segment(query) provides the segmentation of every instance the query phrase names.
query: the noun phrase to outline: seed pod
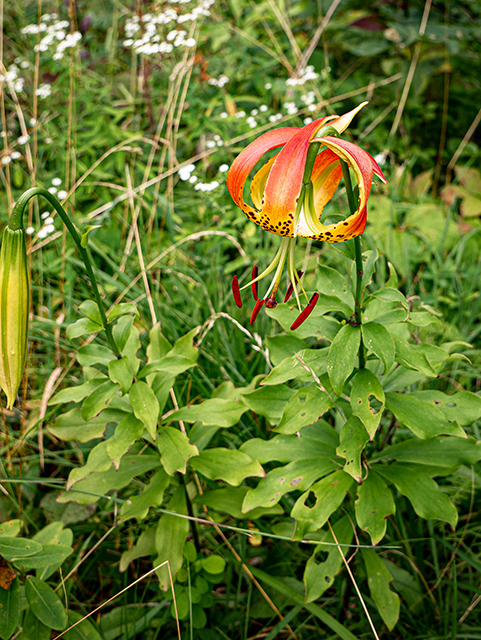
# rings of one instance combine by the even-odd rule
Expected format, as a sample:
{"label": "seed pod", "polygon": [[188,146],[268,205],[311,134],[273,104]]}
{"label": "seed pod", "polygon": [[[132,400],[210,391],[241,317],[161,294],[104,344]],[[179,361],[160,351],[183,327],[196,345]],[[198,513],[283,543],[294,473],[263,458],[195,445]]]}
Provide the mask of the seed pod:
{"label": "seed pod", "polygon": [[13,230],[6,226],[3,235],[3,240],[0,252],[0,385],[7,397],[7,407],[12,408],[22,379],[26,360],[28,341],[28,329],[30,298],[30,289],[25,238],[25,233],[23,229]]}

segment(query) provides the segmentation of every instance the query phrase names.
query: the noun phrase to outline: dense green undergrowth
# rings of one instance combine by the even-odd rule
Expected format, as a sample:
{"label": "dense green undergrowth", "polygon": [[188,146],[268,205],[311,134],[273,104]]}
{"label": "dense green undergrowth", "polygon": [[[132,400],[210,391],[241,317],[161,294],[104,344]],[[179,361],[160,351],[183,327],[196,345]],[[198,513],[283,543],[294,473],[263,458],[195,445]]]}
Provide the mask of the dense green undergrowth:
{"label": "dense green undergrowth", "polygon": [[[14,411],[2,410],[0,521],[0,589],[0,637],[49,639],[101,605],[105,606],[64,638],[177,638],[189,638],[374,638],[350,572],[380,638],[481,638],[479,571],[480,401],[480,179],[476,107],[479,103],[479,4],[317,2],[203,3],[193,14],[194,3],[116,3],[42,4],[39,25],[37,3],[6,3],[3,9],[2,130],[0,174],[5,225],[14,201],[32,184],[52,189],[79,229],[91,225],[89,247],[121,359],[110,351],[78,252],[50,207],[35,199],[28,210],[33,297],[28,370]],[[229,284],[233,274],[248,283],[253,263],[265,267],[278,239],[250,223],[234,205],[224,186],[227,167],[242,148],[270,127],[302,125],[324,114],[344,113],[365,99],[370,102],[352,125],[349,136],[381,161],[389,185],[375,184],[369,202],[367,232],[361,237],[365,260],[363,334],[368,367],[361,371],[357,354],[361,329],[350,325],[356,279],[349,246],[302,242],[296,247],[307,290],[322,293],[317,311],[295,333],[288,330],[294,314],[285,303],[248,325],[248,311],[234,307]],[[347,198],[342,188],[326,209],[327,215],[348,214]],[[298,61],[319,33],[310,60]]]}

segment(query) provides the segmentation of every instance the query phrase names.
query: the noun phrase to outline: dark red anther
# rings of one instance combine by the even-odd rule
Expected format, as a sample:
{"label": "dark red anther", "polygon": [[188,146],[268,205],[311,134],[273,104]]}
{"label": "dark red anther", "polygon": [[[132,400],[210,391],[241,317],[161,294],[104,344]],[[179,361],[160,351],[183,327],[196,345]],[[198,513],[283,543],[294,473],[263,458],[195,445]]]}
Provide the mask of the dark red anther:
{"label": "dark red anther", "polygon": [[238,279],[236,275],[234,275],[232,282],[232,291],[235,302],[238,307],[238,308],[242,308],[242,303],[239,285],[238,283]]}
{"label": "dark red anther", "polygon": [[297,318],[293,323],[290,328],[293,332],[296,329],[306,320],[313,310],[319,298],[319,294],[315,293],[311,298],[308,304],[305,309],[301,312]]}
{"label": "dark red anther", "polygon": [[258,301],[258,282],[254,282],[254,281],[258,276],[258,267],[259,266],[255,265],[252,270],[252,286],[251,284],[252,289],[252,293],[254,300]]}
{"label": "dark red anther", "polygon": [[[284,300],[284,302],[286,302],[291,298],[294,288],[294,286],[292,282],[291,282],[288,287]],[[298,279],[302,278],[303,272],[304,271],[299,270],[297,272]]]}
{"label": "dark red anther", "polygon": [[277,305],[278,304],[275,298],[272,297],[265,300],[265,304],[267,308],[272,309],[274,309]]}
{"label": "dark red anther", "polygon": [[264,303],[264,299],[258,299],[253,310],[250,320],[250,324],[253,325]]}

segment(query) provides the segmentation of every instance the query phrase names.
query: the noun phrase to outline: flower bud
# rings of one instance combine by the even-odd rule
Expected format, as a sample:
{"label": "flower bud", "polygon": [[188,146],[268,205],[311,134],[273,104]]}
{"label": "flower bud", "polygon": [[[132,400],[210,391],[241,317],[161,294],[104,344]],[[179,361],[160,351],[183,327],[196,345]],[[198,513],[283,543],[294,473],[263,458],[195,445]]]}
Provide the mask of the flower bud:
{"label": "flower bud", "polygon": [[7,226],[4,231],[0,254],[0,385],[7,397],[7,407],[12,408],[22,379],[26,360],[28,340],[28,329],[30,298],[30,290],[25,239],[25,233],[23,229],[11,229]]}

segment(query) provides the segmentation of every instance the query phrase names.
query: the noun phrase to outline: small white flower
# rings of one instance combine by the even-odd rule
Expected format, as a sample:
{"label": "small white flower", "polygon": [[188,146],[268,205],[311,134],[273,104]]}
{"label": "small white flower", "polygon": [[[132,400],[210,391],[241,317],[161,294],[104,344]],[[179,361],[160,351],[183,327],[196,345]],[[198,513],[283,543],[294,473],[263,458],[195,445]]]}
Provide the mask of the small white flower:
{"label": "small white flower", "polygon": [[32,117],[29,121],[29,125],[32,127],[36,125],[37,124],[37,120],[36,119]]}
{"label": "small white flower", "polygon": [[25,233],[28,235],[32,235],[34,232],[34,227],[29,226],[29,227],[26,228]]}
{"label": "small white flower", "polygon": [[28,61],[24,60],[20,62],[20,67],[23,69],[27,69],[30,65]]}
{"label": "small white flower", "polygon": [[229,170],[229,165],[225,164],[221,164],[219,168],[219,172],[224,173]]}
{"label": "small white flower", "polygon": [[196,40],[193,38],[188,38],[188,39],[184,41],[184,46],[190,48],[195,46],[196,44]]}
{"label": "small white flower", "polygon": [[206,143],[206,147],[209,149],[215,148],[217,146],[215,141],[211,140],[208,140]]}
{"label": "small white flower", "polygon": [[313,122],[312,118],[308,117],[306,117],[303,121],[305,126],[306,125],[307,125]]}
{"label": "small white flower", "polygon": [[196,181],[197,183],[198,177],[194,175],[193,175],[189,178],[189,183],[194,184]]}
{"label": "small white flower", "polygon": [[310,104],[308,107],[308,111],[313,112],[317,110],[317,106],[314,104]]}
{"label": "small white flower", "polygon": [[53,194],[53,195],[57,193],[57,191],[58,191],[56,187],[51,187],[48,189],[49,193]]}
{"label": "small white flower", "polygon": [[221,112],[219,117],[223,119],[227,118],[228,117],[228,113],[226,112]]}
{"label": "small white flower", "polygon": [[64,200],[67,196],[68,195],[67,191],[63,190],[60,190],[57,195],[58,199],[60,200]]}
{"label": "small white flower", "polygon": [[259,110],[258,109],[254,109],[252,110],[251,111],[251,116],[257,116],[259,112]]}
{"label": "small white flower", "polygon": [[10,155],[6,155],[2,157],[1,162],[4,165],[6,165],[10,163],[12,159]]}
{"label": "small white flower", "polygon": [[244,111],[240,111],[235,114],[237,118],[242,118],[246,116],[246,112]]}
{"label": "small white flower", "polygon": [[48,144],[52,144],[53,141],[52,140],[50,137],[46,137],[48,138],[45,138],[45,143]]}
{"label": "small white flower", "polygon": [[44,220],[50,216],[50,213],[48,211],[41,213],[41,218]]}
{"label": "small white flower", "polygon": [[264,86],[265,89],[270,90],[272,88],[272,84],[270,83],[266,83]]}
{"label": "small white flower", "polygon": [[53,218],[49,216],[49,217],[46,218],[44,224],[47,225],[52,225],[53,223]]}
{"label": "small white flower", "polygon": [[374,160],[376,161],[379,166],[383,166],[386,162],[386,158],[384,154],[383,153],[379,153],[374,156]]}
{"label": "small white flower", "polygon": [[12,159],[17,159],[21,157],[21,153],[17,151],[12,151],[11,156]]}
{"label": "small white flower", "polygon": [[42,239],[46,238],[48,234],[45,228],[42,228],[38,233],[38,238]]}
{"label": "small white flower", "polygon": [[57,177],[52,179],[52,185],[56,187],[60,186],[62,184],[62,180],[59,178]]}
{"label": "small white flower", "polygon": [[260,112],[267,112],[268,110],[268,106],[266,105],[261,105],[259,108]]}
{"label": "small white flower", "polygon": [[49,224],[44,227],[46,234],[50,234],[51,233],[55,230],[55,226],[53,224]]}

